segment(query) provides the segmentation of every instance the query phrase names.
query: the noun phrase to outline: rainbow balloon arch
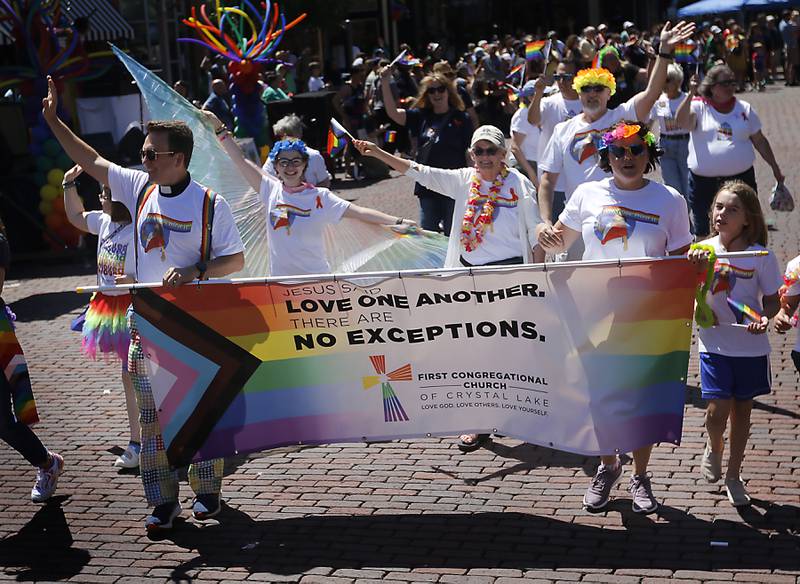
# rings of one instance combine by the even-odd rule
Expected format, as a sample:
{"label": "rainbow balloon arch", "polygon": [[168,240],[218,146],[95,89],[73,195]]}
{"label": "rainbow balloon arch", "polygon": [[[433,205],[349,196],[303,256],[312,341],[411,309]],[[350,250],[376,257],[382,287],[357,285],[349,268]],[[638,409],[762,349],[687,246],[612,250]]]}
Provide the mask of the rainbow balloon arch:
{"label": "rainbow balloon arch", "polygon": [[[22,97],[23,114],[30,131],[30,150],[36,165],[34,180],[39,191],[40,200],[38,207],[47,228],[45,238],[53,249],[78,246],[80,232],[69,223],[64,210],[61,183],[65,172],[73,164],[53,136],[41,113],[41,100],[47,95],[47,76],[52,76],[61,94],[66,83],[92,80],[105,75],[115,63],[112,51],[86,52],[77,23],[72,21],[62,9],[61,0],[0,0],[0,22],[10,22],[15,45],[21,62],[13,66],[0,67],[0,90],[16,89]],[[61,111],[62,120],[69,112]]]}
{"label": "rainbow balloon arch", "polygon": [[241,138],[252,137],[259,149],[268,143],[268,134],[265,122],[265,106],[260,97],[258,78],[264,64],[274,60],[272,56],[280,43],[285,32],[300,23],[307,16],[305,12],[287,24],[278,4],[267,1],[260,3],[260,10],[249,0],[238,2],[238,6],[227,6],[215,0],[210,18],[205,4],[200,6],[200,18],[198,19],[196,7],[192,7],[191,16],[182,22],[194,30],[198,38],[178,38],[179,42],[194,43],[226,58],[235,124],[234,135]]}

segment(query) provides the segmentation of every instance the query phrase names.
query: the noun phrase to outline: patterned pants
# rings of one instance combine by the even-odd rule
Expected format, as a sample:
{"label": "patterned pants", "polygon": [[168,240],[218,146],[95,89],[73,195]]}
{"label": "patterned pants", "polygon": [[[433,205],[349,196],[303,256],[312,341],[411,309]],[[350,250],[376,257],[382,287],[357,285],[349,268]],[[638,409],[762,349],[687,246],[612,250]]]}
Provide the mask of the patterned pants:
{"label": "patterned pants", "polygon": [[[178,480],[177,471],[171,470],[167,458],[150,382],[148,378],[145,359],[135,322],[133,311],[129,309],[127,317],[131,335],[131,340],[128,357],[128,368],[132,381],[138,407],[141,426],[141,441],[140,470],[146,499],[151,506],[178,501]],[[220,494],[224,464],[222,458],[190,465],[188,472],[190,486],[196,495]]]}

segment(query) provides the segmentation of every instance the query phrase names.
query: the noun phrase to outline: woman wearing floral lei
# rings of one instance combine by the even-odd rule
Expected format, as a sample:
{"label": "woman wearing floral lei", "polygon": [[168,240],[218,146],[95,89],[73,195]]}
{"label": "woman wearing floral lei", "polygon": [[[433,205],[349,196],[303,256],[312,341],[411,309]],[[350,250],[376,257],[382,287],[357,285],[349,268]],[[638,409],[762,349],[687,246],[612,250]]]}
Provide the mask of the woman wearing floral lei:
{"label": "woman wearing floral lei", "polygon": [[[545,225],[540,227],[539,242],[547,252],[558,253],[568,249],[578,238],[582,238],[585,248],[583,260],[684,255],[692,242],[687,205],[682,195],[672,188],[645,178],[645,174],[656,167],[661,152],[652,133],[643,122],[622,120],[603,135],[599,153],[599,167],[613,176],[598,181],[585,183],[577,187],[555,225],[547,230]],[[616,454],[601,456],[601,463],[584,497],[583,503],[588,509],[596,510],[605,507],[610,498],[613,487],[621,480],[623,473],[622,465]],[[629,486],[634,512],[651,513],[658,508],[647,471],[652,445],[646,445],[633,451],[634,467]]]}
{"label": "woman wearing floral lei", "polygon": [[[544,260],[544,256],[535,239],[535,228],[541,222],[534,196],[533,184],[517,170],[508,167],[505,162],[506,155],[505,138],[500,129],[484,124],[472,134],[470,152],[474,167],[450,170],[430,167],[389,154],[372,143],[358,140],[353,143],[362,154],[377,158],[396,170],[410,177],[425,187],[454,199],[455,206],[445,267],[500,265],[512,265]],[[475,450],[488,440],[489,435],[462,435],[459,447],[465,451]]]}

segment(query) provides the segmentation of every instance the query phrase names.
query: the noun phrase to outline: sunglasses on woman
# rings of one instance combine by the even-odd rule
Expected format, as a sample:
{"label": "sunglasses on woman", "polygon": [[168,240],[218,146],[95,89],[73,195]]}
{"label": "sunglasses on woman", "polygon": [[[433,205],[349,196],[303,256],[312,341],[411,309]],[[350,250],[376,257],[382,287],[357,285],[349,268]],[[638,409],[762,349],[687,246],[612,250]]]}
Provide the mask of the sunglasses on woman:
{"label": "sunglasses on woman", "polygon": [[617,159],[621,159],[625,156],[626,150],[630,155],[632,157],[637,157],[643,154],[645,150],[645,144],[637,144],[626,147],[615,145],[609,145],[609,153]]}
{"label": "sunglasses on woman", "polygon": [[286,168],[290,167],[297,168],[301,167],[305,162],[303,158],[290,158],[292,159],[285,158],[281,158],[276,161],[277,165],[282,168]]}
{"label": "sunglasses on woman", "polygon": [[472,151],[473,151],[474,155],[479,156],[487,155],[488,156],[494,156],[499,150],[495,147],[489,147],[485,149],[478,147],[474,147]]}
{"label": "sunglasses on woman", "polygon": [[575,75],[571,74],[555,74],[553,77],[555,81],[568,81],[573,79]]}
{"label": "sunglasses on woman", "polygon": [[736,85],[736,81],[734,80],[724,80],[716,82],[716,86],[717,85],[728,87],[731,87]]}
{"label": "sunglasses on woman", "polygon": [[145,149],[140,151],[140,158],[145,159],[149,161],[155,161],[159,155],[173,155],[176,153],[173,151],[157,151],[153,149]]}
{"label": "sunglasses on woman", "polygon": [[429,93],[439,93],[443,94],[443,93],[447,92],[447,88],[444,86],[437,86],[433,87],[429,87],[428,90]]}
{"label": "sunglasses on woman", "polygon": [[596,93],[600,93],[607,88],[603,85],[585,85],[580,88],[581,93],[589,93],[593,92]]}

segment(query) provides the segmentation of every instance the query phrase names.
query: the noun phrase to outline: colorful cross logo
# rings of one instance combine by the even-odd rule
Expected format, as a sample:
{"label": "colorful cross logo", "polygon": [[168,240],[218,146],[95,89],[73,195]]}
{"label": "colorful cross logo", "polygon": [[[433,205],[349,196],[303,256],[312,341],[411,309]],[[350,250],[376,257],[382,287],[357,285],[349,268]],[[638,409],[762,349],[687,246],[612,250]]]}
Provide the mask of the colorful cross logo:
{"label": "colorful cross logo", "polygon": [[409,419],[391,385],[389,381],[411,381],[413,378],[411,365],[407,364],[386,374],[386,359],[384,355],[377,355],[375,356],[370,356],[370,360],[377,375],[366,376],[362,378],[362,385],[364,390],[370,389],[380,383],[382,389],[384,412],[384,418],[386,422],[404,421],[408,421]]}

